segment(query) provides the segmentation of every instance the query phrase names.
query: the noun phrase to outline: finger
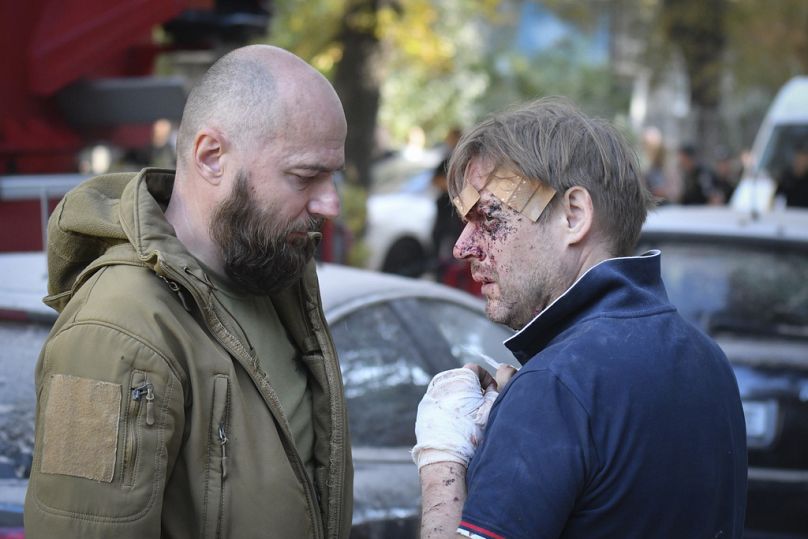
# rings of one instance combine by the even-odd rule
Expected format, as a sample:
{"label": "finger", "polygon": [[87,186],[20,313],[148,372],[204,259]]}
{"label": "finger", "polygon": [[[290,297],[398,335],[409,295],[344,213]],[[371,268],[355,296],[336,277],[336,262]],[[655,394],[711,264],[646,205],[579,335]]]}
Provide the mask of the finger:
{"label": "finger", "polygon": [[517,371],[513,366],[506,364],[501,364],[496,373],[495,378],[497,386],[501,391]]}
{"label": "finger", "polygon": [[463,368],[468,369],[475,373],[478,377],[480,376],[480,372],[482,369],[479,364],[471,363],[467,363],[463,365]]}
{"label": "finger", "polygon": [[471,370],[477,375],[480,382],[480,386],[485,390],[490,388],[497,389],[496,381],[486,369],[480,365],[472,363],[469,363],[463,366]]}

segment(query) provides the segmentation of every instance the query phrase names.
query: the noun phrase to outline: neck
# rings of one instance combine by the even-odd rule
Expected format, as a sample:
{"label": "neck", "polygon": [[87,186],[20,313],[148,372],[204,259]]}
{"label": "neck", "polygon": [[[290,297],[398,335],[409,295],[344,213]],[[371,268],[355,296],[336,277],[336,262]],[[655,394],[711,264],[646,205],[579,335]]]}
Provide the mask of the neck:
{"label": "neck", "polygon": [[574,275],[574,278],[570,280],[569,286],[576,282],[589,270],[596,265],[606,260],[614,257],[607,245],[604,241],[595,241],[595,238],[588,238],[576,247],[577,251],[575,258],[575,265],[569,268],[569,275]]}
{"label": "neck", "polygon": [[210,269],[220,274],[224,274],[224,265],[218,250],[209,233],[209,224],[202,209],[198,200],[185,196],[180,182],[177,181],[165,214],[167,221],[173,226],[176,236],[189,252],[192,255]]}

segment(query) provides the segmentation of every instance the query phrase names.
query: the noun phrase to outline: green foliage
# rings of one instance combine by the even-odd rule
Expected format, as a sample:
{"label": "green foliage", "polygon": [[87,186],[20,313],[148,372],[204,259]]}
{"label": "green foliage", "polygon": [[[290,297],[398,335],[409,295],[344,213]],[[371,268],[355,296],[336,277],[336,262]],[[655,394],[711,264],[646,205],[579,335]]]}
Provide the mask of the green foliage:
{"label": "green foliage", "polygon": [[[497,0],[401,0],[394,3],[381,2],[374,18],[358,16],[353,24],[375,24],[374,30],[384,45],[382,102],[379,113],[381,124],[390,134],[394,142],[403,143],[412,128],[419,127],[426,131],[430,142],[439,141],[452,126],[469,124],[476,119],[469,113],[472,103],[482,95],[487,85],[486,66],[479,62],[484,44],[479,38],[480,27],[501,24]],[[348,10],[369,2],[361,0],[315,0],[303,3],[290,0],[279,0],[274,3],[275,11],[270,32],[270,42],[293,51],[330,77],[343,54],[337,33]]]}
{"label": "green foliage", "polygon": [[532,57],[527,57],[513,53],[500,53],[496,61],[498,68],[492,76],[490,86],[484,97],[478,104],[480,112],[500,110],[516,102],[547,96],[564,96],[572,100],[586,112],[600,117],[613,118],[620,112],[627,110],[630,96],[629,89],[617,86],[609,66],[604,64],[594,64],[580,63],[571,67],[570,57],[574,54],[568,49],[572,46],[568,44]]}
{"label": "green foliage", "polygon": [[[384,47],[382,99],[379,120],[395,142],[403,142],[413,127],[423,127],[431,143],[440,140],[452,125],[469,126],[483,114],[510,104],[541,95],[560,94],[572,98],[590,112],[610,116],[627,107],[627,90],[621,86],[609,65],[590,65],[576,61],[576,43],[565,43],[551,51],[529,59],[509,51],[520,1],[472,0],[401,0],[381,2],[375,17],[356,15],[353,24],[372,24]],[[754,0],[731,0],[721,3],[724,37],[723,72],[731,74],[738,94],[751,89],[771,96],[790,76],[808,72],[808,3],[803,0],[779,0],[768,2]],[[672,26],[703,19],[704,3],[695,1],[645,0],[586,1],[544,0],[542,4],[585,32],[593,29],[604,13],[611,19],[631,18],[630,37],[646,45],[637,60],[657,74],[666,71],[678,48]],[[366,0],[275,0],[270,42],[291,50],[312,63],[329,77],[343,54],[336,36],[348,7],[370,3]]]}
{"label": "green foliage", "polygon": [[765,88],[774,91],[790,78],[796,75],[808,74],[808,3],[803,0],[778,0],[764,3],[753,0],[733,0],[728,16],[727,32],[730,43],[726,67],[734,76],[738,82],[746,87]]}

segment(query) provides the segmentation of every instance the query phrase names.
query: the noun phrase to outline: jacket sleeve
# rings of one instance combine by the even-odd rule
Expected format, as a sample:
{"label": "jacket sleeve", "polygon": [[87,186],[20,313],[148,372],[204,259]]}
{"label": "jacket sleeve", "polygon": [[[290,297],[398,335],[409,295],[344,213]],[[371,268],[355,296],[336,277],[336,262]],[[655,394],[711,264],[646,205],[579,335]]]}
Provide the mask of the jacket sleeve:
{"label": "jacket sleeve", "polygon": [[82,322],[68,325],[50,337],[40,356],[36,378],[37,403],[34,457],[24,512],[26,538],[139,538],[160,536],[162,501],[167,478],[179,452],[184,422],[183,389],[167,358],[156,349],[129,332],[103,322]]}

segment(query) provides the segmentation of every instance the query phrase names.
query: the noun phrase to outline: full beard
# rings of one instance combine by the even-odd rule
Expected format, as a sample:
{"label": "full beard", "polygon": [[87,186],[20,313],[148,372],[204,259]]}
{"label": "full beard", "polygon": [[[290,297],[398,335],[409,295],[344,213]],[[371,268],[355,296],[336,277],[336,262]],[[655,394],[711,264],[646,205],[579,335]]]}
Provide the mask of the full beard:
{"label": "full beard", "polygon": [[300,278],[314,250],[307,233],[319,230],[321,219],[310,218],[300,222],[280,222],[276,216],[275,207],[260,209],[250,195],[247,174],[242,171],[237,177],[233,192],[228,199],[221,203],[212,216],[210,234],[219,247],[226,275],[239,290],[256,295],[268,295],[288,287]]}

